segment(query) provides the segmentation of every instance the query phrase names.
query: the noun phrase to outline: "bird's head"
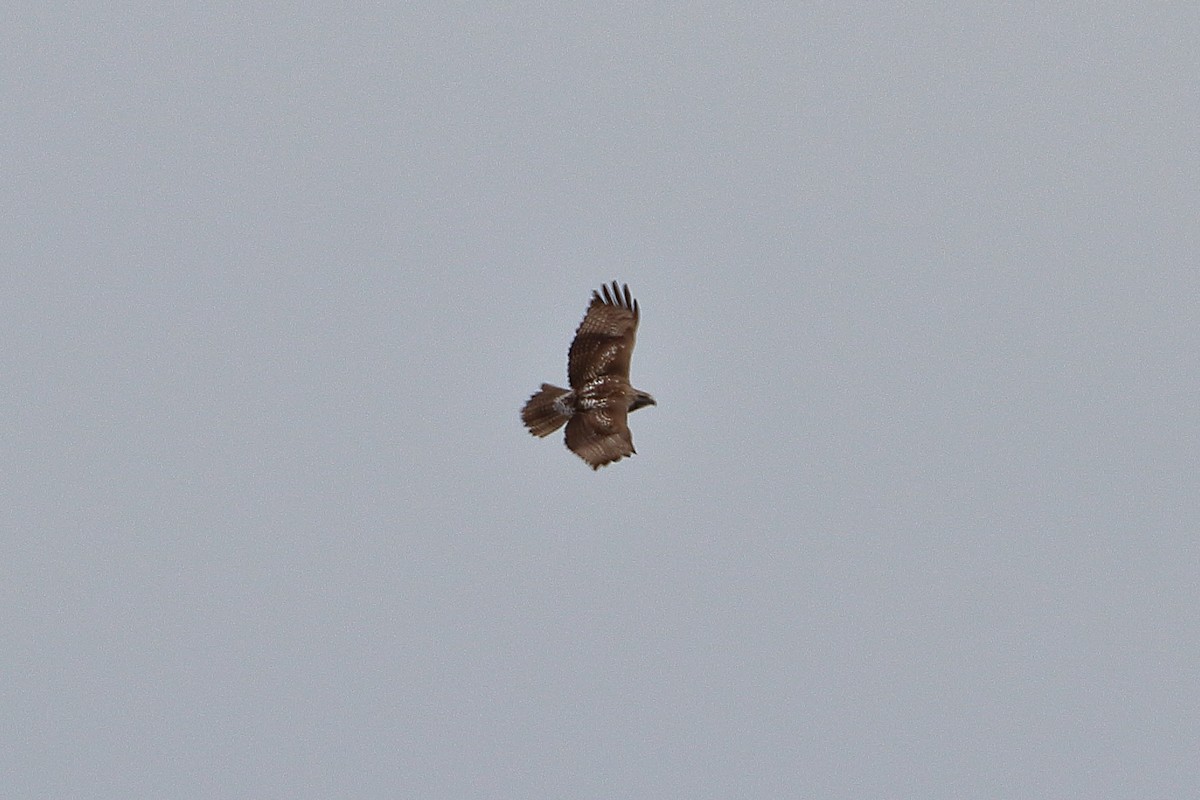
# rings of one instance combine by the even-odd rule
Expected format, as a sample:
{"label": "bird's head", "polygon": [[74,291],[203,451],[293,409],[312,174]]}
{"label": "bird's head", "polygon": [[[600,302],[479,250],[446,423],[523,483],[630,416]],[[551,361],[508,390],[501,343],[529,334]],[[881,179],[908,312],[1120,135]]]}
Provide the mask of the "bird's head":
{"label": "bird's head", "polygon": [[630,406],[629,411],[633,411],[646,406],[656,405],[656,401],[650,394],[640,390],[637,390],[636,394]]}

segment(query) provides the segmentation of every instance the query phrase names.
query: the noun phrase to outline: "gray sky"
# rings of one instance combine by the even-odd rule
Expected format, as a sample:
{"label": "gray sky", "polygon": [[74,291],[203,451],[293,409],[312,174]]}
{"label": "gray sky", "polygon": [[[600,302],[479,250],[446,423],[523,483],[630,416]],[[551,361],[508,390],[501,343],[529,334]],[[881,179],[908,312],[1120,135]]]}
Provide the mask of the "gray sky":
{"label": "gray sky", "polygon": [[[1200,412],[1200,46],[1200,13],[1193,4],[904,4],[623,4],[619,6],[376,4],[341,9],[208,2],[130,7],[88,3],[3,11],[0,220],[3,438],[0,794],[6,797],[823,798],[1177,798],[1200,795]],[[660,401],[631,419],[639,455],[595,473],[553,439],[533,440],[516,413],[538,383],[564,381],[566,348],[594,287],[628,281],[643,310],[633,379]]]}

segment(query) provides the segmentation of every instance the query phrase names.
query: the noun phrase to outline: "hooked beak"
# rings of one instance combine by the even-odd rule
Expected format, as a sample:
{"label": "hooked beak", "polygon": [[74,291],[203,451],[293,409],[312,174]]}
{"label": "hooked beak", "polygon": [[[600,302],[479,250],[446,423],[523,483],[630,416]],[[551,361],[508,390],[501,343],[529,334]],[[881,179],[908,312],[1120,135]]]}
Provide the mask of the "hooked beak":
{"label": "hooked beak", "polygon": [[647,393],[640,391],[630,407],[630,411],[643,407],[651,405],[657,405],[655,399]]}

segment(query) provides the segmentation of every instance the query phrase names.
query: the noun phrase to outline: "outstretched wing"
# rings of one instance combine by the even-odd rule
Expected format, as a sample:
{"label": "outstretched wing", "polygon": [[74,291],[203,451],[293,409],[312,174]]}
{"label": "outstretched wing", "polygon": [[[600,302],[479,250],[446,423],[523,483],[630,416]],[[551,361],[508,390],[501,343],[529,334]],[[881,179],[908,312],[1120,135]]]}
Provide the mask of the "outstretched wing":
{"label": "outstretched wing", "polygon": [[623,409],[601,408],[573,415],[567,423],[565,434],[566,446],[589,464],[595,470],[603,466],[635,453],[631,432],[627,424],[627,412]]}
{"label": "outstretched wing", "polygon": [[578,392],[601,376],[618,378],[628,383],[630,364],[639,318],[638,304],[632,298],[627,284],[621,292],[613,280],[611,291],[608,285],[602,286],[603,296],[595,290],[586,314],[577,331],[569,351],[568,364],[568,376],[571,387]]}

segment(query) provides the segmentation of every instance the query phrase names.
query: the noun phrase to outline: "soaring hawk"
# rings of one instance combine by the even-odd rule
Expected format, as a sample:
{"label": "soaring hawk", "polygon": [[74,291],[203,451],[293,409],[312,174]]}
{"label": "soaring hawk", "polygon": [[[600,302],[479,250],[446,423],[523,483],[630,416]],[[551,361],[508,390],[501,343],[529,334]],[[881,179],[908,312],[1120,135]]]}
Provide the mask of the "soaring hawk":
{"label": "soaring hawk", "polygon": [[521,411],[522,420],[534,436],[546,437],[566,423],[565,442],[567,447],[595,469],[635,453],[627,418],[628,412],[657,403],[651,395],[632,386],[629,379],[630,362],[639,320],[639,308],[626,284],[621,292],[613,280],[611,292],[607,285],[602,287],[602,293],[594,291],[585,316],[576,333],[568,354],[568,377],[571,388],[566,389],[543,383],[540,390],[532,396]]}

